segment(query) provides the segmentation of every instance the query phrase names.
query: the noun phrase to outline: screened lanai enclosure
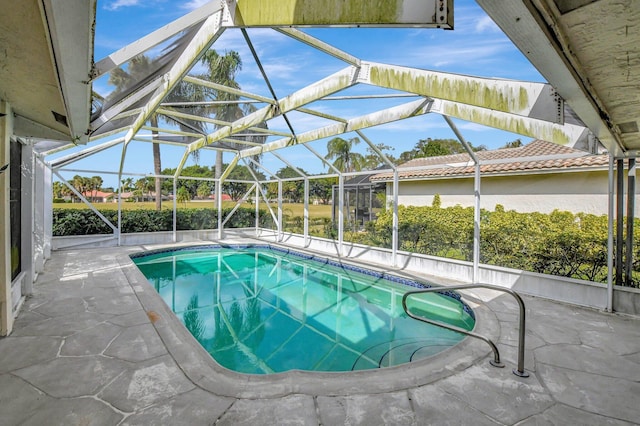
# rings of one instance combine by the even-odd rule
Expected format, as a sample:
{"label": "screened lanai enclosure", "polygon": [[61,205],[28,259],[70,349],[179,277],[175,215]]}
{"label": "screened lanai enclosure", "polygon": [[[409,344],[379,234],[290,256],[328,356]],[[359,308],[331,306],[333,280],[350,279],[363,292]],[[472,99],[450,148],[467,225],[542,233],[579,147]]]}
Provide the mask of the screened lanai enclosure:
{"label": "screened lanai enclosure", "polygon": [[[379,63],[374,49],[352,49],[348,38],[331,36],[335,29],[392,31],[403,28],[455,34],[455,0],[395,0],[371,1],[234,0],[209,2],[102,57],[95,56],[96,1],[35,0],[17,3],[0,18],[6,65],[0,68],[0,129],[3,139],[0,168],[3,234],[0,255],[4,260],[5,284],[2,294],[2,334],[10,333],[12,318],[52,248],[180,242],[196,239],[224,240],[234,232],[229,226],[243,204],[250,203],[255,215],[242,228],[243,234],[275,243],[296,245],[345,257],[363,257],[396,268],[428,268],[447,277],[474,282],[497,281],[506,286],[524,285],[533,278],[520,271],[501,272],[481,263],[481,209],[483,166],[465,137],[465,125],[484,126],[581,150],[585,155],[609,153],[608,199],[607,283],[590,287],[581,302],[609,310],[632,307],[628,294],[614,295],[614,275],[626,269],[613,258],[625,259],[627,272],[633,267],[635,199],[635,159],[640,149],[637,115],[640,37],[636,31],[640,5],[632,1],[623,12],[614,0],[580,2],[556,0],[524,1],[476,1],[548,82],[465,75],[412,67],[417,50],[398,56],[394,63]],[[399,240],[399,166],[371,135],[373,130],[387,126],[420,126],[421,117],[436,117],[468,155],[467,165],[474,168],[473,184],[467,189],[473,200],[467,262],[405,252]],[[52,183],[64,184],[70,197],[82,201],[109,228],[109,233],[54,241],[52,237]],[[129,202],[127,181],[145,179],[149,186],[139,189],[155,199],[167,196],[163,204],[171,213],[163,233],[131,235],[123,232],[123,206]],[[186,181],[200,188],[203,204],[217,213],[211,228],[190,234],[179,226],[179,189]],[[314,183],[330,178],[333,237],[318,237],[309,232]],[[356,138],[376,160],[374,166],[355,171],[325,152],[328,140]],[[345,240],[345,231],[363,227],[384,211],[390,219],[388,246],[378,249]],[[108,217],[97,205],[97,191],[81,191],[72,182],[75,175],[97,176],[115,183],[109,202],[117,203],[117,214]],[[301,229],[285,231],[283,199],[292,181],[301,189]],[[228,75],[234,75],[234,48],[248,53],[241,60],[258,77],[260,84],[241,87]],[[553,295],[554,278],[536,278],[532,293]],[[287,71],[291,64],[313,60],[324,64],[312,73]],[[367,181],[373,173],[392,173],[389,185],[383,188]],[[192,174],[198,163],[214,169],[214,176]],[[277,43],[296,55],[270,55]],[[237,195],[223,209],[223,200],[233,185]],[[321,166],[323,172],[308,173],[311,162]],[[145,169],[136,165],[144,155]]]}
{"label": "screened lanai enclosure", "polygon": [[[332,200],[340,200],[340,191],[342,191],[344,199],[342,216],[347,220],[347,227],[354,231],[363,229],[366,223],[376,219],[379,212],[385,207],[386,201],[386,186],[378,182],[371,182],[370,178],[378,172],[360,174],[345,181],[342,190],[339,185],[332,185]],[[333,223],[337,223],[339,204],[334,202],[332,204],[332,219]]]}

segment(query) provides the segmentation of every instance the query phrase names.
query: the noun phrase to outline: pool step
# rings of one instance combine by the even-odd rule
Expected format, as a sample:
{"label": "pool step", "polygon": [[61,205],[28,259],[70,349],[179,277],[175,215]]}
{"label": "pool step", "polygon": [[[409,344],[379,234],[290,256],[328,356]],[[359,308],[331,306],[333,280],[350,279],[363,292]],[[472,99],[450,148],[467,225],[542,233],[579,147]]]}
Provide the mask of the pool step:
{"label": "pool step", "polygon": [[436,339],[407,339],[391,342],[387,342],[375,345],[366,350],[354,363],[352,370],[357,370],[386,367],[416,361],[436,354],[450,347],[459,341],[443,338]]}

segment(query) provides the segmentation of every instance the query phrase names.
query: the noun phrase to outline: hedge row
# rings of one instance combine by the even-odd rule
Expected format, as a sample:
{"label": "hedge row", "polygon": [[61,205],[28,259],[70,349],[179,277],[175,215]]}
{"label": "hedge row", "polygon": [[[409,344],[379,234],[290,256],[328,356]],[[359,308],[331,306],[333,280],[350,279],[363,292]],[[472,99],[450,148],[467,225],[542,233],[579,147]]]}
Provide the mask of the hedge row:
{"label": "hedge row", "polygon": [[[53,209],[53,236],[64,236],[98,234],[108,234],[114,231],[91,210]],[[169,231],[173,230],[173,210],[122,210],[121,215],[122,233]],[[176,226],[177,230],[217,229],[218,220],[217,209],[177,209],[176,214]],[[238,208],[225,225],[226,228],[242,228],[255,226],[255,209],[247,208]],[[273,221],[268,211],[260,210],[260,226],[268,228],[273,227]],[[112,224],[117,225],[117,211],[111,210],[99,210]],[[232,209],[222,209],[223,218],[227,218]]]}
{"label": "hedge row", "polygon": [[[606,216],[558,211],[549,214],[506,211],[498,205],[495,212],[481,210],[480,227],[480,245],[481,263],[489,264],[560,276],[564,276],[605,283],[607,276],[607,258],[608,220]],[[473,255],[473,208],[453,207],[411,207],[399,206],[399,244],[401,250],[469,261]],[[367,232],[351,236],[358,242],[391,248],[392,211],[380,213],[378,220],[367,225]],[[625,284],[637,287],[640,280],[640,221],[636,220],[634,228],[633,267],[633,282]]]}
{"label": "hedge row", "polygon": [[[498,206],[494,212],[482,211],[480,220],[481,262],[489,264],[560,276],[564,276],[605,283],[607,275],[607,217],[558,211],[549,214],[508,212]],[[470,261],[473,255],[473,208],[454,207],[442,208],[435,206],[426,207],[399,206],[399,248],[406,251]],[[112,233],[111,229],[92,210],[53,209],[53,236],[61,236]],[[172,231],[172,210],[123,210],[122,215],[122,233]],[[392,211],[388,210],[379,214],[377,221],[368,222],[365,232],[345,232],[345,239],[370,245],[390,248],[392,237]],[[178,209],[177,214],[177,230],[217,229],[217,209]],[[638,288],[640,281],[640,220],[636,220],[634,237],[632,282],[624,284]],[[239,208],[224,226],[228,228],[252,227],[255,223],[253,208]],[[330,238],[335,238],[335,230],[329,220],[324,219],[313,222],[310,227],[314,234],[321,233]],[[284,223],[288,231],[302,232],[301,218],[288,218]],[[260,209],[260,227],[274,228],[272,217],[268,211]],[[100,212],[113,223],[117,224],[117,211],[105,210]],[[230,214],[230,209],[222,209],[224,219]]]}

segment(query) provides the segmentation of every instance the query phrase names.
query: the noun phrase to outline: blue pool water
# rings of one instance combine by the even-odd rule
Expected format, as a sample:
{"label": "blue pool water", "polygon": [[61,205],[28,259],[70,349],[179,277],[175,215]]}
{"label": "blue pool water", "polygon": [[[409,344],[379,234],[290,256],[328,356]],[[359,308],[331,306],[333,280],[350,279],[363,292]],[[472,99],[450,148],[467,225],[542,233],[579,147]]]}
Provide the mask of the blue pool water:
{"label": "blue pool water", "polygon": [[[186,327],[220,365],[240,373],[268,374],[294,370],[321,371],[345,371],[371,369],[401,364],[431,356],[458,343],[464,335],[411,319],[403,311],[401,301],[403,294],[421,284],[396,277],[386,277],[373,272],[298,253],[266,246],[194,248],[132,256],[134,262]],[[454,296],[431,293],[410,299],[410,306],[414,312],[422,312],[431,318],[471,330],[475,323],[472,311]]]}

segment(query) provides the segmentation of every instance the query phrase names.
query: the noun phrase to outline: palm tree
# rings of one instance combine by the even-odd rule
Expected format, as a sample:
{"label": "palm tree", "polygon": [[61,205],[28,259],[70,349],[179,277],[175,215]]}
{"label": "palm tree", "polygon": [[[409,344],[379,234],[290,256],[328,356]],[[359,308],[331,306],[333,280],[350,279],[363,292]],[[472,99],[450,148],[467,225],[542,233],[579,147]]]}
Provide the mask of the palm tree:
{"label": "palm tree", "polygon": [[[202,63],[207,65],[209,71],[207,75],[200,75],[199,78],[212,81],[228,87],[239,89],[239,85],[235,80],[235,76],[242,67],[242,62],[238,52],[230,51],[221,56],[214,50],[208,50],[202,58]],[[139,55],[131,60],[126,71],[121,68],[114,69],[110,74],[109,83],[116,86],[116,93],[123,93],[136,82],[140,82],[150,75],[157,66],[145,55]],[[218,101],[238,101],[239,96],[220,91],[206,89],[201,86],[185,82],[179,82],[166,97],[167,102],[201,102],[209,98]],[[223,121],[232,122],[255,110],[252,104],[243,109],[233,102],[229,104],[222,102],[214,107],[200,106],[189,106],[189,112],[194,115],[207,116],[213,113],[219,119]],[[181,130],[199,133],[205,135],[207,130],[204,122],[195,120],[171,118],[163,115],[153,114],[149,119],[152,127],[158,127],[158,120],[162,119],[169,123],[176,124]],[[153,149],[154,173],[160,176],[161,170],[160,149],[159,144],[154,142]],[[215,177],[219,178],[222,173],[223,152],[219,151],[216,156]],[[161,178],[156,178],[155,190],[156,194],[156,209],[161,210]],[[249,136],[248,140],[255,143],[264,143],[266,136]],[[196,163],[198,160],[198,150],[192,153]],[[157,139],[157,132],[153,130],[153,139]],[[260,127],[266,128],[266,123],[261,123]]]}
{"label": "palm tree", "polygon": [[520,139],[516,139],[516,140],[509,142],[505,143],[501,148],[516,148],[524,146],[524,145]]}
{"label": "palm tree", "polygon": [[52,185],[53,198],[56,199],[61,199],[65,196],[65,192],[68,192],[66,185],[59,181],[54,181]]}
{"label": "palm tree", "polygon": [[[363,155],[352,151],[353,146],[359,144],[360,140],[356,137],[346,140],[336,136],[327,143],[327,153],[324,159],[333,160],[333,166],[341,172],[347,172],[360,171],[365,163],[365,159]],[[351,219],[350,200],[350,191],[346,190],[346,197],[347,217]],[[357,215],[354,211],[354,221]]]}
{"label": "palm tree", "polygon": [[353,146],[359,144],[360,140],[356,137],[346,140],[336,136],[327,143],[327,153],[325,157],[326,160],[334,160],[332,165],[342,172],[347,172],[360,171],[365,161],[364,155],[352,151]]}
{"label": "palm tree", "polygon": [[[89,178],[78,175],[75,175],[72,179],[71,184],[79,193],[86,197],[86,192],[91,189],[91,179]],[[79,203],[81,198],[75,197],[78,198]]]}
{"label": "palm tree", "polygon": [[[166,102],[203,102],[207,100],[209,90],[201,86],[182,81],[181,80],[167,96]],[[207,129],[205,123],[201,121],[181,118],[179,119],[162,115],[163,119],[167,122],[177,125],[183,131],[202,134],[204,137],[207,133]],[[196,116],[208,116],[211,112],[211,107],[200,105],[191,105],[187,107],[164,107],[168,109],[176,110],[180,109]],[[199,151],[196,150],[191,153],[192,157],[197,164],[199,160]],[[198,76],[200,79],[204,76]]]}
{"label": "palm tree", "polygon": [[[216,50],[211,49],[205,53],[201,61],[209,68],[209,74],[201,77],[216,83],[235,89],[240,89],[240,85],[235,80],[237,74],[242,68],[242,61],[238,52],[234,51],[227,51],[224,55],[220,55]],[[246,115],[256,111],[255,105],[249,104],[242,106],[234,102],[239,100],[240,96],[222,91],[212,90],[208,95],[215,101],[222,101],[212,109],[217,119],[228,122],[232,122]],[[214,176],[217,178],[221,177],[223,165],[223,154],[219,150],[216,155],[215,172]],[[240,138],[248,142],[262,144],[266,141],[267,135],[248,135]],[[267,129],[266,121],[254,126]],[[253,157],[254,161],[259,161],[259,155]],[[223,103],[228,100],[231,103]],[[237,148],[242,147],[239,144]],[[219,128],[222,126],[215,126]]]}
{"label": "palm tree", "polygon": [[[119,67],[110,72],[108,83],[117,87],[111,96],[122,94],[151,76],[157,67],[154,62],[145,55],[141,54],[133,58],[129,63],[126,71]],[[154,172],[156,176],[161,174],[161,165],[160,148],[159,143],[155,142],[157,135],[157,131],[152,131],[153,146],[152,150],[153,154]],[[161,178],[155,177],[156,207],[157,212],[161,210]],[[149,119],[152,127],[158,128],[158,117],[154,112]]]}
{"label": "palm tree", "polygon": [[103,179],[99,176],[94,176],[90,178],[90,179],[92,194],[94,198],[96,197],[97,193],[101,188],[103,183]]}
{"label": "palm tree", "polygon": [[[210,49],[204,55],[200,61],[208,67],[209,72],[206,78],[213,82],[232,88],[236,89],[240,88],[239,84],[235,81],[236,73],[242,69],[242,61],[238,52],[234,51],[230,51],[221,56],[216,50]],[[236,103],[227,103],[221,102],[214,107],[214,112],[217,119],[228,122],[232,122],[240,118],[244,115],[242,110]],[[216,101],[237,101],[240,96],[217,90],[212,90],[211,97]],[[218,151],[216,155],[215,170],[215,178],[219,178],[222,174],[223,160],[223,155],[222,151]]]}
{"label": "palm tree", "polygon": [[133,185],[134,181],[134,179],[130,177],[123,179],[121,183],[122,183],[122,191],[127,192],[125,191],[130,191]]}

